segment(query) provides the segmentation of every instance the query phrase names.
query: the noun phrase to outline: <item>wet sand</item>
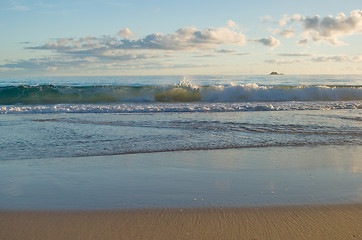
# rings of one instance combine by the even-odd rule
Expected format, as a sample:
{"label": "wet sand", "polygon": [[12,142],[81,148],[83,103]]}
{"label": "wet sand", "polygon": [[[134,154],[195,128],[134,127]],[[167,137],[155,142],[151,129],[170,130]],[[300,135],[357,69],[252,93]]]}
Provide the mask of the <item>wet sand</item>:
{"label": "wet sand", "polygon": [[189,208],[122,210],[56,211],[22,211],[0,210],[0,239],[13,240],[23,239],[32,240],[50,239],[54,240],[67,239],[87,240],[96,239],[120,239],[124,240],[151,239],[163,240],[176,239],[239,239],[355,239],[362,239],[362,204],[348,204],[344,205],[300,206],[258,207],[234,208]]}

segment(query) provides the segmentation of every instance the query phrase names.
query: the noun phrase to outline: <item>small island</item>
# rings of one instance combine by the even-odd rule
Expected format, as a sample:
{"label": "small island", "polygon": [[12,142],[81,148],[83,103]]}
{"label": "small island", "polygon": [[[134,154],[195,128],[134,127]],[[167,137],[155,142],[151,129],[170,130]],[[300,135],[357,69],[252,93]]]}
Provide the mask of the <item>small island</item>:
{"label": "small island", "polygon": [[272,72],[268,75],[285,75],[283,73],[273,72]]}

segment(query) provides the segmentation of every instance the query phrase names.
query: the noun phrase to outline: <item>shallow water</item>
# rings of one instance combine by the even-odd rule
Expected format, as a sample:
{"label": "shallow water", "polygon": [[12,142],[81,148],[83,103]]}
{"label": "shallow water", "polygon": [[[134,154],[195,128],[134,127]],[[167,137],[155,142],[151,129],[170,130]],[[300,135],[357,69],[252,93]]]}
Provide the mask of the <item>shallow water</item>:
{"label": "shallow water", "polygon": [[133,153],[143,153],[177,151],[224,149],[272,147],[338,145],[362,145],[361,110],[304,111],[292,111],[270,112],[266,111],[250,112],[203,112],[199,113],[187,112],[162,113],[98,114],[50,114],[2,115],[0,121],[0,134],[2,138],[0,142],[0,160],[9,160],[39,158],[48,158],[113,155]]}
{"label": "shallow water", "polygon": [[360,159],[362,151],[361,146],[324,146],[320,147],[281,147],[178,152],[137,154],[93,157],[46,159],[20,160],[0,162],[0,205],[2,209],[96,209],[170,207],[207,207],[315,204],[358,203],[362,202],[362,167]]}

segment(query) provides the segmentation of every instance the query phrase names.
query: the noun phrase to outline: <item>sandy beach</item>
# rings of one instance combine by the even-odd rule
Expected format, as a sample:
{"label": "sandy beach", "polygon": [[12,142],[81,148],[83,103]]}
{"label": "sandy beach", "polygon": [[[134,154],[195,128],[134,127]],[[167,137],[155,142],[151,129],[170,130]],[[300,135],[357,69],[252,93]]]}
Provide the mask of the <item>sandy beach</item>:
{"label": "sandy beach", "polygon": [[[362,168],[360,158],[362,152],[359,114],[347,111],[325,113],[321,111],[277,112],[262,111],[253,114],[240,112],[206,114],[133,114],[119,115],[77,114],[57,115],[53,114],[31,115],[6,115],[2,118],[3,140],[3,152],[8,155],[0,155],[0,212],[0,240],[92,240],[185,239],[189,240],[232,239],[317,239],[362,239]],[[131,139],[138,139],[135,144],[145,150],[154,143],[163,145],[174,139],[171,145],[182,146],[193,142],[223,144],[219,139],[219,135],[231,142],[247,142],[253,140],[256,144],[276,138],[282,146],[233,149],[178,151],[107,155],[103,150],[107,147],[115,149]],[[86,153],[92,156],[50,156],[44,158],[36,154],[51,154],[57,151],[67,153]],[[28,152],[21,150],[19,142],[22,138],[29,145]],[[345,142],[341,145],[308,145],[315,142],[326,143]],[[6,134],[15,122],[18,130],[12,135]],[[246,125],[257,133],[242,130]],[[305,128],[301,134],[294,132]],[[305,142],[306,146],[294,145]],[[260,134],[259,129],[268,129]],[[93,157],[95,149],[99,155]]]}
{"label": "sandy beach", "polygon": [[241,208],[191,208],[183,209],[179,208],[165,209],[115,210],[69,211],[0,211],[0,239],[12,240],[25,239],[54,239],[88,239],[155,239],[159,240],[166,239],[292,239],[362,239],[362,204],[350,204],[346,205],[300,206],[259,207]]}

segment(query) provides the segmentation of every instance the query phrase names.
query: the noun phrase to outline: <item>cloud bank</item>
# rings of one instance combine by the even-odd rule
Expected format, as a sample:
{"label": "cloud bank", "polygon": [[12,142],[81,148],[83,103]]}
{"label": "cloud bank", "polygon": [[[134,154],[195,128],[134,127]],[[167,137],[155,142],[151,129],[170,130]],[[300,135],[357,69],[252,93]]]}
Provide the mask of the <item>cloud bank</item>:
{"label": "cloud bank", "polygon": [[78,39],[64,38],[57,39],[56,41],[51,41],[43,45],[34,47],[28,47],[28,49],[39,50],[53,50],[62,53],[80,53],[106,54],[107,52],[121,50],[159,50],[182,51],[204,50],[217,49],[223,45],[244,45],[246,42],[246,38],[242,33],[231,30],[225,27],[217,28],[210,28],[199,30],[195,27],[184,27],[171,34],[164,35],[159,33],[150,34],[143,38],[132,40],[128,40],[135,35],[130,29],[126,28],[119,31],[118,34],[122,39],[115,37],[104,37],[98,38],[90,36]]}
{"label": "cloud bank", "polygon": [[[50,51],[53,55],[45,58],[22,60],[12,63],[0,65],[0,69],[37,69],[54,71],[79,67],[120,68],[127,65],[140,67],[146,65],[151,66],[151,62],[161,58],[170,61],[177,53],[181,54],[195,52],[201,53],[210,52],[218,52],[223,54],[236,55],[235,51],[227,51],[222,47],[241,46],[245,45],[247,41],[245,36],[241,32],[237,31],[237,24],[230,19],[225,27],[213,28],[207,28],[200,30],[195,27],[187,27],[181,28],[170,34],[154,33],[141,38],[135,38],[136,34],[128,28],[121,29],[118,33],[113,36],[104,36],[100,37],[88,36],[77,38],[60,38],[53,40],[41,45],[26,47],[25,49],[29,50]],[[176,64],[169,64],[166,66],[176,66]]]}

